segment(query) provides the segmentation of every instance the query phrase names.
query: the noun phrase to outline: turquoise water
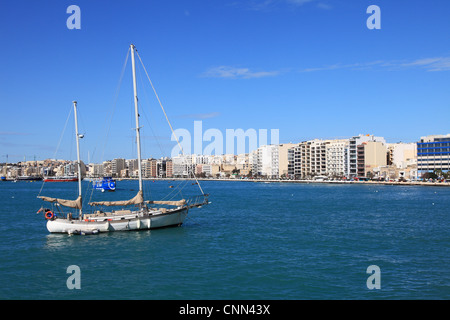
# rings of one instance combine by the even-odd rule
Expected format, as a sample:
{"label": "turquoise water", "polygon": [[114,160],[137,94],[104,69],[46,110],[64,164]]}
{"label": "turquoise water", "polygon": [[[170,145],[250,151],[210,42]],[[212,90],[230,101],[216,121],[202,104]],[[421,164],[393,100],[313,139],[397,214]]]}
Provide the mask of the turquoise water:
{"label": "turquoise water", "polygon": [[[450,246],[449,220],[450,188],[437,187],[266,183],[204,181],[201,185],[210,196],[211,204],[200,209],[192,209],[182,227],[148,231],[114,233],[86,236],[49,235],[42,215],[35,215],[43,202],[35,197],[43,184],[39,182],[0,182],[0,299],[283,299],[450,299]],[[115,193],[95,194],[105,198],[116,196],[124,199],[135,196],[137,181],[119,181]],[[46,195],[75,197],[76,183],[46,184]],[[67,266],[78,265],[81,271],[81,289],[68,290],[67,285]],[[381,289],[368,290],[366,283],[369,276],[366,272],[369,265],[377,265],[380,269]],[[156,196],[167,191],[167,181],[150,182],[151,192]]]}

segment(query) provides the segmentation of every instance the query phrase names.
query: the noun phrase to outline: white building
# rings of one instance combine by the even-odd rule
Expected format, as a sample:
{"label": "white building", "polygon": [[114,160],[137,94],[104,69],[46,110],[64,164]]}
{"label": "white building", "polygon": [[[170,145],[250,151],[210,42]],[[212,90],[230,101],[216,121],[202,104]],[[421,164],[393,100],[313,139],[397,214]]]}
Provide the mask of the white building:
{"label": "white building", "polygon": [[256,162],[257,174],[269,178],[278,178],[279,172],[279,149],[278,145],[265,145],[257,148],[257,160]]}
{"label": "white building", "polygon": [[389,156],[389,162],[391,162],[387,164],[391,164],[399,168],[405,168],[409,165],[413,164],[415,162],[417,153],[417,143],[388,143],[387,145]]}
{"label": "white building", "polygon": [[192,155],[178,155],[180,156],[173,157],[172,161],[173,171],[173,176],[176,177],[188,177],[192,176],[195,172],[195,164],[193,163],[193,159]]}
{"label": "white building", "polygon": [[329,142],[326,146],[326,163],[327,161],[326,170],[326,174],[330,177],[341,177],[345,176],[348,171],[348,159],[349,139],[337,139],[335,140],[329,140]]}

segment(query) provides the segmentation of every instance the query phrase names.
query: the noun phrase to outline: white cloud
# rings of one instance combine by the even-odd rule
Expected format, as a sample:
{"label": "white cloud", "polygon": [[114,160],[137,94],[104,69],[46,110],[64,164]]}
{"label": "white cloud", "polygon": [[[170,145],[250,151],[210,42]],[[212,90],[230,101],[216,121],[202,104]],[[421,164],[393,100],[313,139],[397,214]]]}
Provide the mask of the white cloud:
{"label": "white cloud", "polygon": [[239,68],[228,66],[217,66],[219,67],[214,67],[208,70],[201,75],[204,77],[224,78],[235,79],[244,79],[259,78],[273,76],[280,74],[278,71],[252,71],[247,68]]}
{"label": "white cloud", "polygon": [[[259,11],[270,11],[277,8],[281,8],[287,5],[291,6],[300,7],[304,5],[310,3],[318,1],[316,0],[249,0],[247,1],[236,1],[231,4],[237,7],[242,7],[250,10]],[[324,7],[318,5],[319,8],[324,9]],[[332,8],[327,6],[327,10],[328,9]]]}
{"label": "white cloud", "polygon": [[401,66],[404,67],[420,67],[424,68],[428,71],[450,71],[450,57],[439,57],[435,58],[428,58],[420,59],[407,63],[402,64]]}
{"label": "white cloud", "polygon": [[216,117],[220,116],[220,112],[212,112],[208,113],[190,114],[180,115],[179,118],[190,118],[203,119],[207,119]]}
{"label": "white cloud", "polygon": [[412,61],[408,62],[402,61],[385,61],[381,60],[369,62],[361,63],[343,64],[339,63],[331,65],[319,67],[309,68],[302,69],[301,72],[310,72],[343,69],[364,70],[378,68],[378,69],[383,68],[394,70],[416,68],[421,68],[427,71],[450,71],[450,57],[438,57],[436,58],[427,58],[419,59]]}
{"label": "white cloud", "polygon": [[287,3],[288,1],[288,3],[300,6],[310,2],[314,1],[316,0],[286,0]]}
{"label": "white cloud", "polygon": [[324,3],[318,3],[317,6],[318,8],[326,10],[331,10],[333,7],[331,5]]}

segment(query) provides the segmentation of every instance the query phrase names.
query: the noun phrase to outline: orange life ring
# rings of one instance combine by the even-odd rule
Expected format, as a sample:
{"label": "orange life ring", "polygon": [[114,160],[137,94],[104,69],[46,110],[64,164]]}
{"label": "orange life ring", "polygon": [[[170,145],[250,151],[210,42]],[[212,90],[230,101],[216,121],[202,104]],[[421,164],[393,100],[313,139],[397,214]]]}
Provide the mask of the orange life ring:
{"label": "orange life ring", "polygon": [[53,219],[54,215],[52,211],[47,211],[45,214],[45,218],[49,220]]}

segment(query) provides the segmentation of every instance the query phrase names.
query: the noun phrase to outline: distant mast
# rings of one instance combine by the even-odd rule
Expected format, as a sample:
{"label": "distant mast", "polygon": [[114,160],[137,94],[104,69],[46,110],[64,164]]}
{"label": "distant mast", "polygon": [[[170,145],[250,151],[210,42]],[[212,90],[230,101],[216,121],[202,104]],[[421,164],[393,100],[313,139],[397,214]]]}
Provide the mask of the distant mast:
{"label": "distant mast", "polygon": [[[78,176],[78,184],[79,194],[80,198],[82,194],[81,179],[81,168],[80,153],[79,138],[80,138],[84,137],[78,133],[78,128],[77,109],[77,101],[73,101],[74,110],[75,124],[76,136],[77,152],[77,156]],[[80,207],[79,211],[79,215],[81,220],[82,213],[82,210]]]}
{"label": "distant mast", "polygon": [[132,43],[130,46],[132,62],[132,71],[133,79],[134,97],[135,111],[136,131],[136,139],[138,156],[139,186],[139,191],[143,192],[142,181],[141,158],[141,153],[140,132],[139,119],[138,104],[137,89],[136,82],[135,59],[135,47]]}

